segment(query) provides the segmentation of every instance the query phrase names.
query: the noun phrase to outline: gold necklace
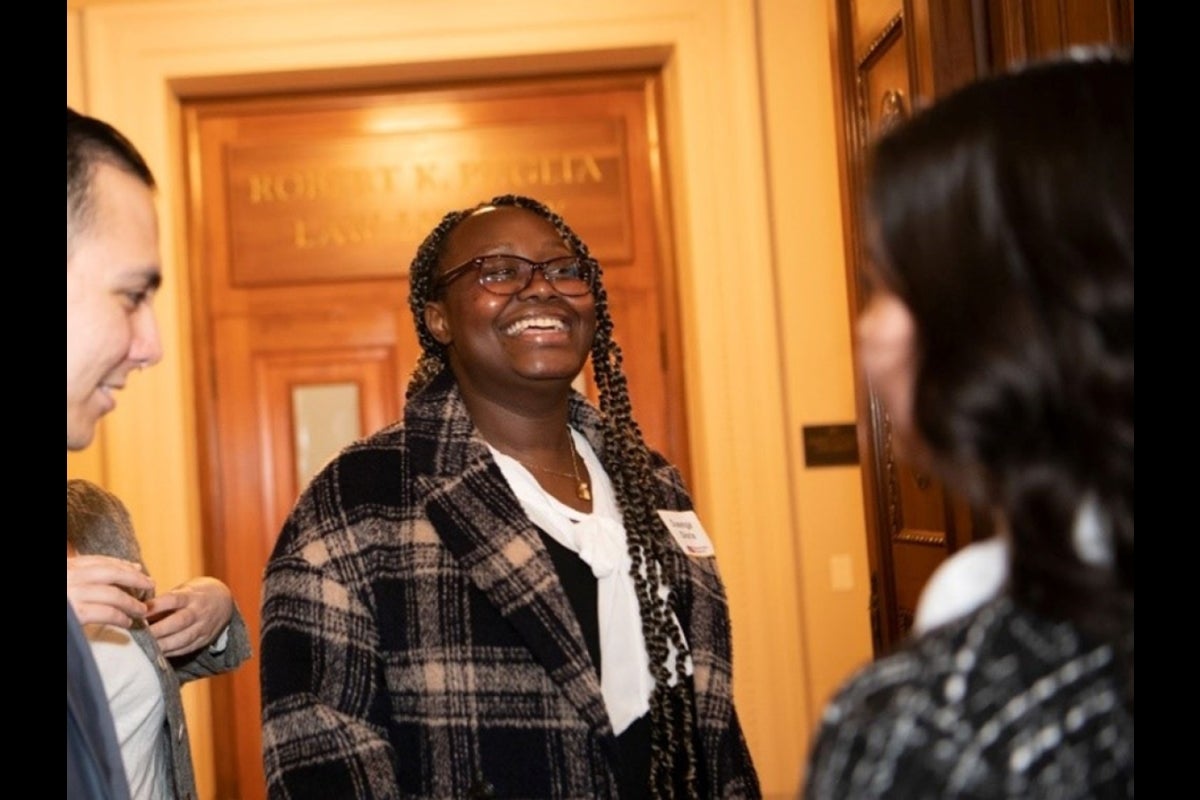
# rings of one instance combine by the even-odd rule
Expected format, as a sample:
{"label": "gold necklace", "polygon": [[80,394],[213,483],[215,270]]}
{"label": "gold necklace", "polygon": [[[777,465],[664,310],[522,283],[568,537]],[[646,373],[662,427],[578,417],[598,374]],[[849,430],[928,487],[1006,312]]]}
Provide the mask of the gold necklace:
{"label": "gold necklace", "polygon": [[510,456],[527,468],[563,477],[573,478],[576,484],[576,494],[579,499],[585,501],[591,501],[592,497],[588,482],[581,478],[578,465],[579,458],[569,427],[567,432],[572,458],[572,473],[566,473],[529,463],[515,456]]}

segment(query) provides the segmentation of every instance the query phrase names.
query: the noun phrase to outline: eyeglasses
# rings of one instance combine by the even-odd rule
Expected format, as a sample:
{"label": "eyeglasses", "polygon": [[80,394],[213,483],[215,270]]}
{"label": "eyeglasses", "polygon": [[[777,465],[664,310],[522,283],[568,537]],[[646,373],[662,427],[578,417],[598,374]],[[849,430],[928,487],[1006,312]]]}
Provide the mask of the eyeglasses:
{"label": "eyeglasses", "polygon": [[463,275],[477,269],[479,285],[495,295],[511,296],[524,290],[531,282],[534,271],[541,269],[544,278],[560,295],[572,297],[586,295],[592,291],[596,273],[594,261],[574,255],[557,257],[543,262],[535,262],[517,255],[497,254],[475,258],[442,274],[435,282],[435,289],[440,292]]}

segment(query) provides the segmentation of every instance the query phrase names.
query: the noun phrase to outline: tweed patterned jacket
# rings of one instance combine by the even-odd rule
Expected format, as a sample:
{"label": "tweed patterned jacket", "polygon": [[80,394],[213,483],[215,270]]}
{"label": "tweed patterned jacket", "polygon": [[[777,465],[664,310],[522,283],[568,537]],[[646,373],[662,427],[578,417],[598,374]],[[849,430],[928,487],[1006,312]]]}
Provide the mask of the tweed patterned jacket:
{"label": "tweed patterned jacket", "polygon": [[[402,421],[348,447],[313,479],[286,522],[265,573],[261,654],[265,769],[271,798],[616,798],[617,745],[602,700],[599,679],[553,562],[470,419],[450,373],[445,372],[407,404]],[[725,595],[713,558],[689,558],[674,552],[681,583],[670,592],[693,653],[699,753],[712,797],[758,797],[758,783],[732,702],[730,631]],[[663,508],[692,508],[677,471],[656,455],[656,470]],[[598,413],[577,393],[571,400],[571,422],[602,453]]]}
{"label": "tweed patterned jacket", "polygon": [[209,646],[182,656],[167,658],[148,629],[144,627],[130,629],[131,636],[155,666],[165,703],[166,719],[159,741],[160,750],[164,750],[165,762],[170,766],[174,800],[195,800],[197,793],[192,755],[180,689],[182,683],[231,671],[248,659],[251,654],[250,639],[243,619],[235,604],[224,648],[216,653]]}
{"label": "tweed patterned jacket", "polygon": [[[129,630],[130,636],[154,667],[164,701],[165,719],[158,741],[158,747],[170,772],[172,800],[195,800],[197,792],[190,742],[180,689],[181,684],[231,671],[251,657],[251,646],[248,632],[243,618],[235,603],[222,650],[204,647],[194,652],[169,658],[164,655],[155,638],[145,626],[135,626]],[[105,547],[87,550],[130,560],[142,562],[134,530],[115,524],[112,531],[120,535]]]}
{"label": "tweed patterned jacket", "polygon": [[[169,658],[164,655],[155,638],[145,626],[136,626],[129,631],[131,637],[155,668],[165,705],[165,722],[159,737],[159,749],[170,772],[172,795],[173,800],[195,800],[197,793],[190,741],[180,690],[181,684],[231,671],[251,657],[251,646],[247,628],[235,601],[232,615],[226,630],[223,649],[204,647],[194,652]],[[141,555],[134,531],[125,525],[113,524],[110,531],[117,537],[103,542],[90,541],[83,549],[87,552],[96,552],[141,563]]]}
{"label": "tweed patterned jacket", "polygon": [[1005,595],[961,619],[931,630],[895,654],[870,664],[846,684],[828,707],[809,763],[805,800],[888,798],[1082,800],[1134,797],[1134,720],[1112,646],[1087,642],[1070,624],[1049,620],[1020,609]]}

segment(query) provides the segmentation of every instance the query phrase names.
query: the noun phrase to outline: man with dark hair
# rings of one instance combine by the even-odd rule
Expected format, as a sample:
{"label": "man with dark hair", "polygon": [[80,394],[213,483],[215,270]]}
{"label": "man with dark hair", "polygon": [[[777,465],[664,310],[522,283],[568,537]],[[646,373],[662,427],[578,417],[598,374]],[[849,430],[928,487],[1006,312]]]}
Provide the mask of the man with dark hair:
{"label": "man with dark hair", "polygon": [[[107,124],[67,109],[67,450],[81,450],[93,441],[97,421],[115,406],[114,396],[132,371],[156,363],[161,357],[159,333],[150,303],[161,280],[157,220],[153,199],[154,179],[143,158],[124,136]],[[69,599],[67,608],[67,798],[127,799],[129,791],[103,683]],[[147,613],[146,605],[121,588],[150,591],[154,583],[132,563],[111,558],[110,596],[102,599],[112,615],[104,621],[127,628]]]}

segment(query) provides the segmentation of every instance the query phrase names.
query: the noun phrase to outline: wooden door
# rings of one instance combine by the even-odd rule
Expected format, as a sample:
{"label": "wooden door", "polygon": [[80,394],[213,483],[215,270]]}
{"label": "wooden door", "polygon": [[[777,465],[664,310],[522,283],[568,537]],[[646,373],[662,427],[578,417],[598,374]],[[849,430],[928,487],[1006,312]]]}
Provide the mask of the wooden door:
{"label": "wooden door", "polygon": [[[257,644],[262,572],[281,525],[307,480],[339,447],[396,419],[402,411],[404,386],[419,351],[407,301],[407,267],[420,241],[445,213],[509,191],[536,197],[564,215],[604,266],[617,340],[623,347],[635,413],[650,444],[688,471],[679,337],[661,170],[657,75],[639,72],[559,79],[189,101],[184,108],[191,204],[189,213],[199,428],[202,432],[204,516],[210,569],[231,585]],[[218,791],[222,798],[263,798],[258,657],[213,687]]]}
{"label": "wooden door", "polygon": [[[861,207],[863,157],[872,138],[931,101],[968,82],[1017,63],[1056,52],[1074,44],[1109,43],[1133,45],[1133,0],[837,0],[835,26],[839,118],[841,123],[841,168],[851,314],[856,317],[862,305],[865,256]],[[951,496],[940,482],[897,461],[892,445],[891,422],[876,396],[859,376],[856,386],[871,578],[870,612],[876,657],[888,653],[909,633],[919,594],[931,573],[950,553],[990,533],[987,515]]]}

